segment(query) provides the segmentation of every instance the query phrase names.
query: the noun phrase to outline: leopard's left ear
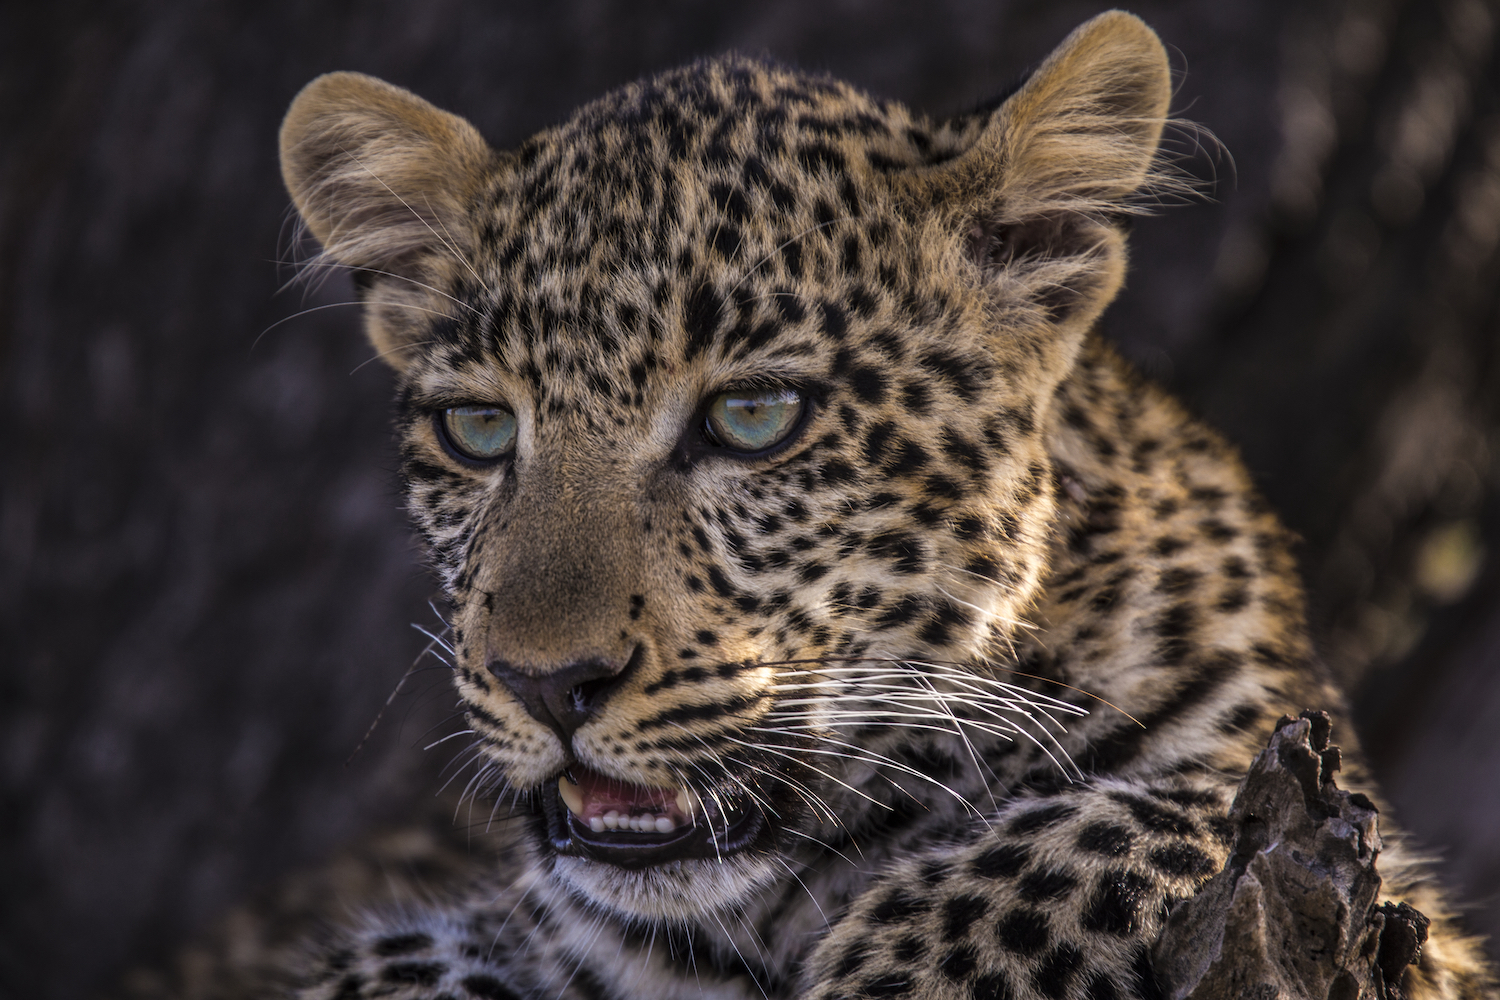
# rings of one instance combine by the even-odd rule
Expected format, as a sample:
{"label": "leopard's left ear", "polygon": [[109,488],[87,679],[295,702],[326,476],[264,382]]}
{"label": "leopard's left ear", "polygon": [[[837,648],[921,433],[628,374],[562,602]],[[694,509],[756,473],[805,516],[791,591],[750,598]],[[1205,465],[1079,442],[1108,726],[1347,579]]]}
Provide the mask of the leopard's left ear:
{"label": "leopard's left ear", "polygon": [[1035,286],[1033,297],[1057,321],[1071,316],[1088,322],[1110,300],[1123,277],[1124,239],[1113,222],[1133,207],[1132,196],[1143,189],[1173,185],[1154,166],[1172,92],[1167,54],[1155,33],[1137,17],[1119,10],[1100,14],[1073,31],[1015,94],[993,111],[948,124],[945,146],[957,154],[945,161],[909,172],[904,180],[908,197],[938,222],[947,239],[963,241],[970,261],[986,274],[1004,273]]}
{"label": "leopard's left ear", "polygon": [[968,150],[930,174],[931,181],[955,194],[964,193],[981,201],[1008,202],[1013,213],[1024,214],[1027,209],[1102,207],[1128,198],[1148,181],[1166,120],[1171,91],[1168,56],[1156,34],[1136,16],[1119,10],[1106,12],[1077,27],[1050,55],[1019,90],[990,115]]}

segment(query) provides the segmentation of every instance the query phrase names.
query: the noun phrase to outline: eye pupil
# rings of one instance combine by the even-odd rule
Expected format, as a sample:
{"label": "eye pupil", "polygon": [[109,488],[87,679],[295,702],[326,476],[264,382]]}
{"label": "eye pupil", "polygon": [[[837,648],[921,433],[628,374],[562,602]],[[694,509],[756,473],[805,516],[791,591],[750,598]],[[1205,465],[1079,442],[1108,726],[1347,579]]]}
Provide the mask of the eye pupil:
{"label": "eye pupil", "polygon": [[500,457],[514,450],[517,433],[516,417],[508,409],[495,406],[462,406],[446,408],[441,415],[442,428],[449,444],[461,456],[478,461],[489,461]]}
{"label": "eye pupil", "polygon": [[706,426],[707,434],[713,442],[732,450],[751,453],[764,451],[786,440],[798,426],[805,407],[803,397],[793,390],[783,389],[764,390],[730,390],[715,397],[708,408]]}

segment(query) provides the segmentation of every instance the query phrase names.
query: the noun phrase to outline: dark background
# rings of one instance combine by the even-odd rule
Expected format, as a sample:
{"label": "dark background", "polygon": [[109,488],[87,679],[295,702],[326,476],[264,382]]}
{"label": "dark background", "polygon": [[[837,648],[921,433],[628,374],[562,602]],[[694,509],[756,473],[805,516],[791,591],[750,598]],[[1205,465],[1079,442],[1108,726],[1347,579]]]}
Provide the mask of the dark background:
{"label": "dark background", "polygon": [[[427,809],[450,752],[420,750],[449,707],[441,670],[417,674],[352,764],[344,763],[423,644],[432,588],[402,522],[387,431],[389,381],[359,334],[344,281],[288,288],[291,229],[275,156],[278,120],[296,90],[320,71],[355,68],[387,78],[471,119],[493,144],[511,145],[613,85],[693,57],[733,48],[831,72],[930,112],[958,111],[1003,88],[1102,4],[1080,0],[479,3],[471,0],[296,4],[249,0],[63,3],[0,4],[0,847],[0,996],[61,999],[158,984],[184,942],[213,932],[233,904],[294,871],[324,864],[360,833]],[[1125,353],[1238,441],[1260,484],[1298,533],[1324,652],[1353,692],[1362,733],[1402,821],[1445,858],[1443,870],[1483,931],[1500,932],[1500,669],[1500,361],[1496,357],[1500,172],[1495,0],[1154,0],[1135,7],[1168,42],[1180,80],[1175,111],[1212,129],[1230,155],[1178,145],[1192,171],[1217,180],[1212,201],[1170,209],[1137,225],[1134,272],[1106,327]]]}

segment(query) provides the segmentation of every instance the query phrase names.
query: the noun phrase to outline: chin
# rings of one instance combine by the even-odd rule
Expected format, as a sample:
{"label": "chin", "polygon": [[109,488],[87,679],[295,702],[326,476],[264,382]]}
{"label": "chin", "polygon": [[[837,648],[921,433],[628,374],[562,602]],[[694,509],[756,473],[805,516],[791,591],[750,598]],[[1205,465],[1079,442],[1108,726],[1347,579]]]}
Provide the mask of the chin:
{"label": "chin", "polygon": [[622,916],[649,922],[686,922],[742,907],[757,893],[775,882],[779,868],[767,855],[741,853],[720,859],[692,858],[632,869],[583,857],[560,855],[554,859],[554,875],[577,897]]}

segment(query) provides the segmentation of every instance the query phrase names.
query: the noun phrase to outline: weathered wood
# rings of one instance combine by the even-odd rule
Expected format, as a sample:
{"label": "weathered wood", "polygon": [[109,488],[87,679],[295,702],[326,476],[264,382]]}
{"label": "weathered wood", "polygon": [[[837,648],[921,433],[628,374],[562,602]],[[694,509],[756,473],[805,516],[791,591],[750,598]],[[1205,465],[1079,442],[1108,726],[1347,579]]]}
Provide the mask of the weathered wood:
{"label": "weathered wood", "polygon": [[1381,848],[1377,808],[1363,795],[1339,790],[1334,777],[1339,768],[1339,749],[1329,742],[1331,725],[1325,712],[1304,712],[1300,719],[1284,718],[1242,783],[1229,813],[1237,837],[1227,866],[1194,897],[1176,905],[1153,952],[1153,965],[1169,1000],[1241,1000],[1245,998],[1311,998],[1337,1000],[1400,1000],[1400,973],[1418,958],[1428,920],[1408,905],[1377,904],[1381,881],[1376,864]]}

